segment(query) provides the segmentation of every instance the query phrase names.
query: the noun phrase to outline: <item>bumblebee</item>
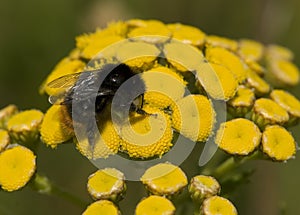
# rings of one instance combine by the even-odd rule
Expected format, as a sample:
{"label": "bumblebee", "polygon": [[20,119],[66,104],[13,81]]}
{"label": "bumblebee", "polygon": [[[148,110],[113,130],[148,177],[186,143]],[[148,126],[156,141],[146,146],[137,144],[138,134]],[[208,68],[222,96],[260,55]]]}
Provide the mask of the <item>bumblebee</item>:
{"label": "bumblebee", "polygon": [[[118,65],[114,64],[107,64],[96,70],[87,71],[66,75],[54,80],[47,85],[49,88],[56,89],[63,89],[63,93],[56,95],[51,95],[49,98],[50,103],[64,105],[70,118],[74,121],[84,126],[90,142],[94,142],[94,135],[96,127],[92,122],[96,120],[97,123],[104,123],[98,121],[98,116],[102,114],[105,107],[112,104],[113,99],[118,89],[126,82],[127,87],[126,87],[118,94],[117,99],[114,99],[114,113],[118,123],[122,123],[128,116],[128,112],[124,111],[125,107],[129,107],[129,112],[135,111],[140,114],[148,114],[143,109],[145,86],[145,84],[141,77],[136,74],[128,65],[122,63]],[[135,95],[139,95],[133,101],[132,99]]]}

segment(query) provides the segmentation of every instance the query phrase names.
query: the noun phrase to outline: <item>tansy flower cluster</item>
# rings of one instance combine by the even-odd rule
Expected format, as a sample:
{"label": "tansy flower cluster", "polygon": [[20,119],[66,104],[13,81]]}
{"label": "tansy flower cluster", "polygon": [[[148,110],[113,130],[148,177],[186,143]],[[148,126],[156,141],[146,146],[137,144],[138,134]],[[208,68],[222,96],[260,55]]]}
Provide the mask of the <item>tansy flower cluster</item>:
{"label": "tansy flower cluster", "polygon": [[[53,148],[67,142],[74,142],[79,152],[89,159],[107,158],[117,154],[132,160],[144,161],[161,158],[181,142],[175,142],[180,134],[198,146],[210,139],[226,157],[216,157],[216,167],[199,169],[189,178],[180,167],[167,162],[160,163],[148,168],[140,178],[140,184],[144,185],[148,195],[141,198],[135,209],[135,215],[175,214],[180,198],[194,202],[194,213],[204,215],[237,214],[237,210],[230,201],[222,196],[221,187],[231,180],[227,174],[246,161],[253,159],[265,159],[275,161],[286,161],[296,156],[297,146],[296,141],[288,129],[298,124],[300,116],[300,101],[288,89],[299,84],[299,70],[293,62],[293,53],[287,48],[273,44],[268,45],[249,39],[234,40],[214,35],[208,35],[198,28],[178,23],[166,24],[156,20],[144,20],[135,19],[110,23],[107,27],[88,34],[79,35],[76,39],[76,47],[54,67],[40,88],[40,92],[48,95],[52,104],[45,114],[37,110],[18,111],[14,105],[8,106],[0,111],[0,185],[3,190],[12,191],[22,188],[35,173],[36,165],[34,152],[35,144],[38,140]],[[117,65],[125,64],[144,81],[145,88],[142,98],[142,110],[129,111],[128,123],[114,124],[111,109],[112,104],[104,104],[100,113],[95,114],[98,135],[93,136],[95,142],[91,142],[91,137],[77,138],[75,126],[83,126],[72,119],[70,108],[65,103],[64,97],[86,71],[95,72],[109,64]],[[82,214],[122,214],[118,203],[124,198],[127,187],[125,181],[126,174],[114,168],[106,167],[90,175],[87,181],[87,189],[94,202],[87,207]],[[52,185],[47,178],[36,175],[35,184],[48,194],[47,188]],[[242,181],[247,176],[239,172],[235,177]],[[221,121],[220,104],[227,117]],[[197,162],[189,164],[197,167]]]}

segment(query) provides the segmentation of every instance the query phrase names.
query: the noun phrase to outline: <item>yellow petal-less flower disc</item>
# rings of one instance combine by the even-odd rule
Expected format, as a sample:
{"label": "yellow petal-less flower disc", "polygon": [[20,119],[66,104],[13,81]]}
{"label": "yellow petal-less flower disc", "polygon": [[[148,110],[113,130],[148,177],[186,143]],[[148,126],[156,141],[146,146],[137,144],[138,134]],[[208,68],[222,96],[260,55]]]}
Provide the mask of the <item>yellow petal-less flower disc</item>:
{"label": "yellow petal-less flower disc", "polygon": [[279,87],[296,86],[299,82],[300,77],[299,76],[299,70],[296,65],[291,62],[286,60],[276,59],[272,59],[268,64],[268,69],[266,75],[266,79],[268,80],[274,85]]}
{"label": "yellow petal-less flower disc", "polygon": [[208,46],[217,47],[221,47],[232,51],[236,51],[238,47],[238,42],[234,40],[227,38],[214,35],[210,35],[206,37],[206,43]]}
{"label": "yellow petal-less flower disc", "polygon": [[167,27],[171,30],[172,34],[172,38],[176,39],[183,42],[184,43],[192,45],[199,47],[202,47],[204,43],[205,37],[205,33],[200,30],[200,29],[190,26],[186,25],[183,25],[179,23],[174,23],[176,24],[168,24]]}
{"label": "yellow petal-less flower disc", "polygon": [[253,71],[250,69],[248,69],[247,72],[246,86],[247,86],[252,89],[254,89],[255,94],[258,96],[262,96],[268,93],[269,93],[270,89],[270,85],[263,79]]}
{"label": "yellow petal-less flower disc", "polygon": [[40,93],[44,93],[45,92],[49,95],[57,95],[60,93],[64,92],[65,89],[56,88],[52,88],[48,87],[48,84],[52,81],[57,79],[60,77],[67,75],[72,74],[83,71],[84,67],[85,67],[85,63],[80,60],[73,60],[69,58],[64,58],[58,63],[54,69],[48,76],[40,88]]}
{"label": "yellow petal-less flower disc", "polygon": [[282,124],[286,123],[289,119],[289,115],[288,115],[287,111],[278,104],[272,100],[264,98],[259,98],[261,99],[256,100],[254,104],[253,109],[252,120],[256,122],[260,127],[263,127],[268,124]]}
{"label": "yellow petal-less flower disc", "polygon": [[147,106],[143,106],[143,110],[152,115],[148,115],[142,116],[136,113],[131,116],[129,120],[130,124],[122,126],[121,129],[120,135],[122,139],[121,144],[121,149],[125,152],[131,157],[137,158],[141,159],[154,157],[156,156],[160,157],[167,152],[168,152],[173,145],[172,143],[173,133],[171,126],[171,121],[168,115],[158,109]]}
{"label": "yellow petal-less flower disc", "polygon": [[208,198],[212,196],[217,195],[219,194],[221,190],[221,186],[220,185],[216,179],[210,176],[202,175],[197,175],[192,178],[189,187],[189,191],[193,200],[200,202],[204,199]]}
{"label": "yellow petal-less flower disc", "polygon": [[113,202],[106,200],[99,200],[89,205],[85,211],[84,211],[82,215],[119,215],[121,214],[118,209],[114,204]]}
{"label": "yellow petal-less flower disc", "polygon": [[292,117],[299,118],[300,116],[300,101],[294,96],[286,91],[282,90],[273,90],[270,95],[271,99],[273,100],[288,112]]}
{"label": "yellow petal-less flower disc", "polygon": [[164,197],[152,195],[140,201],[136,208],[135,213],[135,215],[174,215],[175,213],[175,207],[171,201]]}
{"label": "yellow petal-less flower disc", "polygon": [[217,100],[224,100],[226,101],[233,97],[237,91],[238,83],[235,77],[225,66],[213,63],[210,63],[211,68],[214,72],[214,75],[202,76],[205,74],[198,75],[200,73],[197,73],[197,74],[200,79],[202,85],[204,85],[203,87],[208,94],[213,98]]}
{"label": "yellow petal-less flower disc", "polygon": [[266,69],[261,65],[258,63],[254,61],[247,61],[245,62],[247,66],[248,66],[250,70],[254,71],[257,75],[262,76],[266,73]]}
{"label": "yellow petal-less flower disc", "polygon": [[17,145],[5,150],[5,151],[0,154],[0,184],[3,189],[10,192],[17,190],[21,188],[26,185],[26,184],[30,179],[34,173],[36,168],[36,157],[33,152],[25,147]]}
{"label": "yellow petal-less flower disc", "polygon": [[295,155],[296,151],[296,143],[293,137],[286,129],[282,127],[277,125],[272,125],[274,126],[267,126],[262,136],[262,148],[263,152],[269,156],[271,158],[277,161],[285,161],[291,158]]}
{"label": "yellow petal-less flower disc", "polygon": [[54,148],[55,147],[59,144],[65,142],[73,137],[73,131],[69,126],[64,119],[68,118],[68,116],[63,114],[63,110],[64,106],[58,105],[52,105],[48,110],[45,115],[42,123],[41,126],[40,132],[42,141],[47,145],[52,147]]}
{"label": "yellow petal-less flower disc", "polygon": [[192,140],[197,141],[205,141],[210,135],[214,126],[215,120],[215,112],[211,103],[209,99],[202,95],[189,95],[178,101],[176,107],[173,112],[172,117],[173,128],[179,132],[184,136]]}
{"label": "yellow petal-less flower disc", "polygon": [[245,66],[241,59],[236,55],[228,50],[220,47],[213,47],[209,46],[206,50],[205,55],[206,58],[211,62],[225,66],[230,71],[234,74],[239,83],[241,83],[245,80],[246,76],[247,75]]}
{"label": "yellow petal-less flower disc", "polygon": [[216,144],[223,150],[230,154],[243,155],[247,155],[252,152],[257,148],[260,143],[261,137],[261,133],[258,127],[252,121],[242,118],[238,118],[222,123],[217,133],[215,140]]}
{"label": "yellow petal-less flower disc", "polygon": [[262,58],[264,50],[264,46],[260,43],[256,41],[247,39],[243,39],[239,41],[239,45],[238,54],[246,61],[258,61]]}
{"label": "yellow petal-less flower disc", "polygon": [[0,129],[0,152],[1,152],[7,147],[10,142],[10,138],[8,132],[6,130]]}
{"label": "yellow petal-less flower disc", "polygon": [[265,51],[266,57],[266,58],[270,59],[269,58],[273,59],[272,58],[288,60],[293,60],[294,56],[294,55],[292,51],[285,47],[273,44],[267,46]]}
{"label": "yellow petal-less flower disc", "polygon": [[177,194],[182,191],[183,188],[186,187],[188,182],[185,173],[178,167],[172,164],[168,163],[160,163],[147,169],[141,178],[142,183],[143,183],[150,192],[155,195],[166,196],[171,196]]}
{"label": "yellow petal-less flower disc", "polygon": [[236,95],[230,100],[228,102],[228,111],[234,116],[243,116],[249,112],[253,105],[255,100],[255,96],[253,90],[250,89],[242,85],[241,84],[238,88]]}
{"label": "yellow petal-less flower disc", "polygon": [[12,116],[18,112],[18,108],[14,105],[10,104],[12,105],[9,105],[5,107],[0,110],[0,128],[2,128],[6,129],[7,123],[7,122]]}
{"label": "yellow petal-less flower disc", "polygon": [[229,200],[219,196],[214,196],[204,200],[204,201],[201,207],[201,214],[206,215],[236,215],[238,214],[236,209],[235,207]]}
{"label": "yellow petal-less flower disc", "polygon": [[32,109],[34,110],[28,110],[20,112],[16,114],[9,119],[7,123],[7,129],[9,130],[10,134],[15,140],[20,141],[23,143],[35,141],[38,137],[40,128],[44,115],[41,111]]}
{"label": "yellow petal-less flower disc", "polygon": [[126,189],[124,174],[116,169],[112,168],[106,168],[97,171],[91,175],[89,176],[87,186],[88,191],[92,198],[96,200],[102,200],[106,199],[108,200],[117,201],[121,199]]}

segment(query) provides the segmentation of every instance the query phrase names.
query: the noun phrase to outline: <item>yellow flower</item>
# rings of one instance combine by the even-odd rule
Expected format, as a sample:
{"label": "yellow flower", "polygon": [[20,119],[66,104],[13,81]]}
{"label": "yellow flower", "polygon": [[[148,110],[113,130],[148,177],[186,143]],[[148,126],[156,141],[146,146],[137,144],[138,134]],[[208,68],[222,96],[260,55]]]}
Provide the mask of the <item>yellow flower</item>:
{"label": "yellow flower", "polygon": [[192,178],[190,183],[189,186],[189,191],[193,200],[199,203],[203,201],[205,199],[219,194],[221,190],[221,186],[220,185],[216,179],[210,176],[201,175],[197,175]]}
{"label": "yellow flower", "polygon": [[270,95],[271,99],[273,100],[288,112],[290,117],[290,121],[288,122],[291,122],[300,118],[300,101],[295,97],[291,94],[286,91],[282,90],[273,90]]}
{"label": "yellow flower", "polygon": [[219,47],[214,47],[208,46],[205,53],[206,58],[211,62],[225,66],[230,71],[234,74],[239,83],[241,83],[245,80],[246,76],[246,71],[244,63],[241,60],[238,56],[231,52],[223,48]]}
{"label": "yellow flower", "polygon": [[88,206],[86,210],[83,213],[83,215],[119,215],[121,214],[116,206],[111,202],[107,200],[100,200],[98,201],[97,201]]}
{"label": "yellow flower", "polygon": [[201,207],[201,214],[206,215],[236,215],[238,214],[236,209],[232,203],[229,200],[222,197],[216,196],[214,196],[209,198],[204,201]]}
{"label": "yellow flower", "polygon": [[9,131],[12,138],[23,143],[27,143],[33,142],[37,139],[39,135],[39,131],[43,118],[44,114],[41,111],[37,110],[27,110],[18,113],[13,116],[8,120],[7,124],[7,128]]}
{"label": "yellow flower", "polygon": [[9,119],[10,118],[18,112],[18,108],[14,105],[9,105],[0,110],[0,128],[4,128],[5,129],[7,125],[7,122]]}
{"label": "yellow flower", "polygon": [[65,107],[60,105],[52,105],[48,110],[45,115],[42,123],[41,126],[40,132],[42,141],[47,145],[53,147],[51,148],[55,148],[58,144],[65,142],[73,137],[73,130],[67,125],[71,122],[66,123],[66,121],[70,121],[68,114],[64,114],[64,111],[63,113]]}
{"label": "yellow flower", "polygon": [[106,169],[99,170],[89,176],[87,186],[88,191],[92,198],[96,200],[102,200],[106,199],[107,200],[118,201],[122,199],[126,189],[124,174],[116,169],[112,168],[104,168]]}
{"label": "yellow flower", "polygon": [[187,184],[187,178],[184,172],[178,167],[169,163],[160,163],[147,169],[146,171],[141,178],[142,183],[143,183],[150,192],[151,193],[155,195],[164,196],[170,197],[181,192]]}
{"label": "yellow flower", "polygon": [[206,45],[209,46],[216,47],[220,47],[225,48],[232,51],[236,51],[238,47],[238,42],[234,40],[228,38],[212,35],[210,35],[206,37]]}
{"label": "yellow flower", "polygon": [[148,197],[139,202],[139,203],[136,208],[135,213],[135,215],[174,215],[175,213],[175,208],[171,201],[163,197],[159,196],[152,195]]}
{"label": "yellow flower", "polygon": [[269,124],[282,124],[286,123],[289,119],[289,116],[285,109],[284,109],[278,104],[272,100],[270,99],[262,98],[257,100],[256,100],[253,108],[252,119],[254,121],[261,127],[263,127]]}
{"label": "yellow flower", "polygon": [[175,109],[172,115],[173,128],[189,139],[196,141],[205,141],[209,137],[212,132],[213,127],[215,122],[215,112],[210,101],[205,96],[201,95],[189,95],[178,101]]}
{"label": "yellow flower", "polygon": [[8,132],[5,130],[0,129],[0,153],[8,146],[10,142],[10,138]]}
{"label": "yellow flower", "polygon": [[204,43],[205,37],[205,33],[201,31],[201,30],[191,26],[185,25],[183,25],[179,23],[174,23],[176,24],[168,24],[167,27],[171,30],[172,34],[172,38],[182,41],[184,43],[192,45],[199,47],[202,47]]}
{"label": "yellow flower", "polygon": [[254,71],[257,75],[262,76],[266,73],[266,69],[258,63],[254,61],[247,61],[245,62],[247,66],[248,66],[250,70]]}
{"label": "yellow flower", "polygon": [[255,100],[255,96],[253,90],[250,89],[242,85],[241,84],[238,88],[236,95],[230,100],[228,102],[228,111],[234,116],[244,116],[249,112],[253,105]]}
{"label": "yellow flower", "polygon": [[173,144],[172,143],[173,133],[171,127],[171,122],[168,115],[158,109],[152,108],[148,106],[144,106],[143,110],[152,115],[141,116],[140,114],[135,113],[129,118],[130,124],[122,126],[120,133],[122,139],[121,144],[121,150],[127,153],[130,157],[143,159],[146,158],[150,158],[156,156],[160,157],[164,154],[169,151]]}
{"label": "yellow flower", "polygon": [[266,56],[269,60],[270,58],[272,59],[276,58],[276,59],[293,60],[294,56],[292,51],[285,47],[273,44],[267,46],[265,51],[266,55]]}
{"label": "yellow flower", "polygon": [[248,39],[243,39],[239,41],[239,46],[238,53],[246,62],[251,61],[258,61],[262,58],[264,50],[264,46],[260,43],[256,41]]}
{"label": "yellow flower", "polygon": [[217,100],[224,100],[226,101],[233,97],[237,91],[238,83],[235,76],[225,67],[222,65],[213,63],[209,63],[209,66],[211,66],[212,74],[207,73],[209,72],[203,73],[197,73],[199,79],[200,85],[202,85],[205,91],[213,98]]}
{"label": "yellow flower", "polygon": [[15,145],[0,154],[0,184],[3,189],[10,192],[17,190],[21,188],[26,185],[26,184],[30,179],[34,173],[36,168],[36,158],[32,151],[22,146]]}
{"label": "yellow flower", "polygon": [[263,152],[273,159],[277,161],[285,161],[291,158],[295,155],[296,151],[296,143],[293,137],[286,129],[282,127],[277,125],[272,125],[274,126],[267,126],[262,136],[262,148]]}
{"label": "yellow flower", "polygon": [[296,65],[289,61],[280,59],[272,59],[268,64],[268,69],[266,75],[266,79],[270,81],[273,85],[280,87],[284,87],[293,86],[297,85],[299,82],[299,70]]}
{"label": "yellow flower", "polygon": [[254,89],[255,94],[258,96],[262,96],[270,92],[270,87],[268,83],[253,71],[250,69],[248,69],[247,72],[246,86],[247,86],[252,89]]}
{"label": "yellow flower", "polygon": [[223,150],[231,154],[243,155],[247,155],[252,152],[257,148],[260,143],[261,137],[261,133],[259,129],[252,121],[242,118],[238,118],[221,124],[216,136],[215,141],[218,146]]}

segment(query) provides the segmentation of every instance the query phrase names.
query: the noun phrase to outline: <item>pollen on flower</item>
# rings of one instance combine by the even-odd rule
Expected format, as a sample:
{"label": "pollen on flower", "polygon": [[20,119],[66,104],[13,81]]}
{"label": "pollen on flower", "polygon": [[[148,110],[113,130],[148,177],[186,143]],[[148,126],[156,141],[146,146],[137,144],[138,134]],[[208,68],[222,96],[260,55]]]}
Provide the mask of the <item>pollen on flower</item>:
{"label": "pollen on flower", "polygon": [[204,201],[201,207],[201,214],[206,215],[236,215],[238,214],[236,209],[235,207],[229,200],[219,196],[214,196],[209,198]]}
{"label": "pollen on flower", "polygon": [[171,121],[168,115],[158,109],[147,106],[144,106],[143,110],[152,115],[148,115],[142,116],[136,113],[132,115],[129,119],[130,123],[121,127],[120,135],[122,139],[121,144],[121,150],[127,153],[131,157],[143,159],[144,158],[150,158],[156,156],[160,157],[167,152],[168,152],[173,145],[172,143],[173,133],[171,126]]}
{"label": "pollen on flower", "polygon": [[32,109],[34,110],[28,110],[20,112],[16,114],[9,119],[7,123],[7,128],[9,131],[12,138],[23,143],[34,141],[38,138],[40,128],[44,115],[41,111]]}
{"label": "pollen on flower", "polygon": [[6,129],[7,125],[7,121],[14,115],[18,112],[18,108],[14,105],[10,104],[12,105],[9,105],[5,107],[0,110],[0,128],[2,128]]}
{"label": "pollen on flower", "polygon": [[184,136],[192,140],[197,141],[205,141],[209,137],[212,132],[213,127],[215,122],[215,112],[210,101],[205,96],[201,95],[189,95],[178,101],[176,107],[173,112],[172,117],[173,128],[179,132]]}
{"label": "pollen on flower", "polygon": [[261,99],[256,100],[253,107],[252,120],[254,120],[260,127],[264,127],[265,125],[272,124],[282,124],[286,123],[289,119],[289,115],[288,115],[287,111],[278,104],[272,100],[264,98],[259,98]]}
{"label": "pollen on flower", "polygon": [[190,183],[189,186],[189,191],[193,200],[198,202],[202,202],[203,200],[212,196],[217,195],[220,193],[221,187],[217,180],[214,178],[210,176],[202,175],[197,175],[192,178]]}
{"label": "pollen on flower", "polygon": [[204,43],[206,34],[199,29],[191,26],[179,24],[180,23],[176,23],[174,24],[168,24],[167,27],[171,30],[172,34],[172,38],[182,41],[184,43],[192,45],[199,47],[202,47]]}
{"label": "pollen on flower", "polygon": [[285,161],[291,158],[295,155],[296,151],[296,143],[292,135],[283,127],[276,125],[272,125],[274,126],[267,126],[262,136],[262,148],[263,152],[269,156],[271,158],[277,161]]}
{"label": "pollen on flower", "polygon": [[140,201],[135,210],[135,215],[160,215],[164,214],[169,215],[174,215],[175,213],[175,207],[171,201],[164,197],[152,195]]}
{"label": "pollen on flower", "polygon": [[87,207],[87,208],[83,213],[83,215],[95,215],[102,214],[100,215],[105,214],[114,215],[120,215],[120,213],[117,207],[118,206],[115,206],[113,202],[106,200],[101,200],[94,202]]}
{"label": "pollen on flower", "polygon": [[178,167],[172,164],[168,163],[160,163],[147,169],[146,171],[141,178],[142,183],[144,184],[149,191],[151,193],[155,195],[164,196],[172,196],[182,191],[185,186],[186,188],[187,182],[187,178],[184,172]]}
{"label": "pollen on flower", "polygon": [[126,189],[124,174],[116,169],[112,168],[106,168],[97,171],[91,175],[89,176],[87,186],[88,191],[92,198],[96,200],[102,200],[106,199],[108,200],[117,201],[121,199]]}
{"label": "pollen on flower", "polygon": [[21,188],[26,185],[26,184],[30,179],[34,173],[36,168],[36,157],[33,152],[25,147],[19,145],[15,145],[0,154],[0,184],[3,190],[9,191],[9,192],[17,190]]}
{"label": "pollen on flower", "polygon": [[259,129],[252,121],[242,118],[238,118],[221,124],[216,136],[215,141],[218,146],[223,150],[230,154],[247,155],[256,149],[260,143],[261,137],[261,133]]}
{"label": "pollen on flower", "polygon": [[40,132],[42,141],[47,145],[52,147],[53,148],[62,143],[72,138],[74,134],[73,133],[73,129],[69,127],[65,120],[68,116],[62,114],[63,108],[65,108],[64,106],[58,105],[52,105],[48,110],[45,115],[42,123],[41,126]]}
{"label": "pollen on flower", "polygon": [[0,129],[0,153],[9,145],[10,141],[9,133],[6,130]]}
{"label": "pollen on flower", "polygon": [[206,50],[205,55],[206,58],[211,62],[225,66],[228,70],[232,72],[238,81],[240,83],[241,83],[245,80],[246,76],[246,71],[245,66],[240,58],[236,55],[228,50],[225,49],[220,47],[212,47],[208,46]]}
{"label": "pollen on flower", "polygon": [[206,38],[206,44],[207,46],[216,47],[221,47],[232,51],[236,51],[238,47],[238,42],[234,40],[227,38],[214,35],[208,35]]}

